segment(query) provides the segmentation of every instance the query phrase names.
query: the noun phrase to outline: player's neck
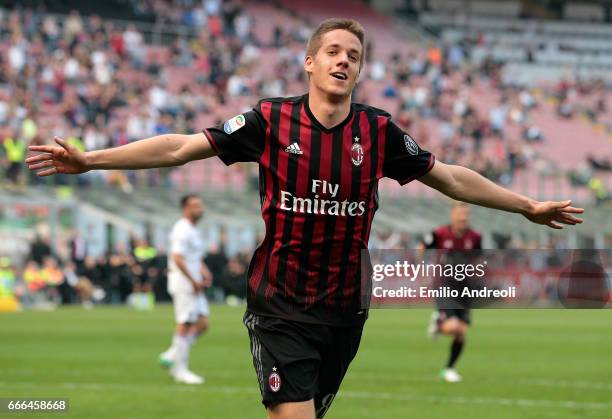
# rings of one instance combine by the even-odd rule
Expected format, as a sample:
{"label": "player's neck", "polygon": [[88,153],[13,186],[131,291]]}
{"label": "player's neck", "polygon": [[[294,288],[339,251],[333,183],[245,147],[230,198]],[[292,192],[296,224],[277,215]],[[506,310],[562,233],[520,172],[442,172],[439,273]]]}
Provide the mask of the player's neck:
{"label": "player's neck", "polygon": [[323,127],[329,129],[339,124],[347,118],[350,112],[351,100],[351,95],[336,102],[333,100],[326,94],[315,88],[311,88],[308,97],[308,106],[312,114]]}

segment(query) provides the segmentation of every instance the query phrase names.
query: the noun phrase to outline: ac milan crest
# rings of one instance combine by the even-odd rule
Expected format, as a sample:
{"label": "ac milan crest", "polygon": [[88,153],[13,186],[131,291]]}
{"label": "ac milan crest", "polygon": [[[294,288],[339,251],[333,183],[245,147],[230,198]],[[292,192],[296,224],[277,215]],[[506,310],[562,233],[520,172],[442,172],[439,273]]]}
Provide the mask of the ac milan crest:
{"label": "ac milan crest", "polygon": [[364,154],[363,148],[360,144],[359,141],[359,137],[356,136],[354,139],[355,142],[352,147],[351,154],[352,161],[355,166],[360,166],[363,160]]}
{"label": "ac milan crest", "polygon": [[268,379],[268,383],[271,391],[273,392],[277,392],[280,390],[281,384],[281,379],[279,374],[275,372],[271,373]]}
{"label": "ac milan crest", "polygon": [[404,137],[404,141],[407,151],[412,155],[417,155],[419,152],[419,148],[415,141],[407,134],[405,134]]}

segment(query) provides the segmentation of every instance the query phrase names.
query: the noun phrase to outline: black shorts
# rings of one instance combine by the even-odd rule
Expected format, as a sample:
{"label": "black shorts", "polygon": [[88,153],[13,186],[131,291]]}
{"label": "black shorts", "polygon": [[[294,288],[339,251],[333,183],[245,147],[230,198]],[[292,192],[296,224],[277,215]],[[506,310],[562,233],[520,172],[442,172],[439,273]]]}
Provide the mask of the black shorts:
{"label": "black shorts", "polygon": [[446,319],[453,317],[457,318],[467,324],[471,324],[471,309],[437,309],[440,314],[439,322],[443,322]]}
{"label": "black shorts", "polygon": [[357,353],[363,329],[363,323],[348,327],[340,327],[318,324],[311,324],[270,317],[260,316],[247,311],[244,317],[244,323],[248,330],[254,366],[256,371],[262,396],[262,402],[267,408],[271,405],[286,402],[299,402],[314,399],[317,418],[322,418],[329,408],[337,392],[349,365]]}

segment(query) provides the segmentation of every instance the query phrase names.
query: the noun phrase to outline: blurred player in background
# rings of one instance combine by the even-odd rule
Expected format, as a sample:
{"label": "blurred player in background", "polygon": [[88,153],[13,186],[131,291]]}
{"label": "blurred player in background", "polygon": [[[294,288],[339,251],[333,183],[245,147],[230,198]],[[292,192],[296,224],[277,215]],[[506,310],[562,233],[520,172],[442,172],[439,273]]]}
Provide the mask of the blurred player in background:
{"label": "blurred player in background", "polygon": [[115,148],[82,153],[58,137],[58,146],[32,146],[29,150],[43,153],[25,160],[41,177],[58,173],[80,173],[96,169],[138,169],[173,166],[218,155],[227,166],[236,162],[255,162],[259,164],[262,213],[266,227],[266,236],[255,252],[248,273],[248,301],[244,322],[248,328],[254,364],[264,405],[271,419],[305,419],[322,418],[328,410],[358,349],[367,314],[361,288],[361,252],[366,251],[372,220],[378,206],[378,182],[383,176],[394,179],[403,185],[416,179],[455,199],[520,214],[533,222],[560,229],[562,224],[574,225],[582,221],[571,214],[584,212],[570,206],[571,202],[539,202],[500,187],[470,169],[439,162],[394,123],[387,112],[365,105],[351,103],[352,92],[364,63],[365,35],[362,25],[352,19],[327,19],[315,29],[307,45],[304,64],[308,77],[308,94],[296,97],[260,100],[254,109],[230,119],[222,126],[191,135],[165,134]]}
{"label": "blurred player in background", "polygon": [[168,291],[173,300],[175,315],[176,327],[170,348],[161,354],[159,360],[162,365],[168,367],[171,374],[177,382],[188,384],[200,384],[204,383],[204,378],[190,371],[188,367],[189,352],[198,337],[208,329],[209,323],[209,305],[203,290],[212,285],[212,277],[209,270],[203,261],[204,249],[203,240],[196,226],[204,213],[203,201],[196,195],[186,195],[181,200],[181,205],[183,217],[175,223],[171,231],[168,261]]}
{"label": "blurred player in background", "polygon": [[[440,333],[453,337],[448,360],[440,375],[447,382],[459,382],[462,378],[457,372],[454,367],[464,348],[467,331],[471,321],[471,312],[469,308],[452,308],[455,300],[436,299],[437,309],[432,315],[428,329],[429,336],[435,340]],[[482,249],[481,235],[469,227],[470,209],[465,202],[455,201],[452,206],[450,216],[450,224],[439,227],[425,237],[422,247],[429,249],[462,250]]]}

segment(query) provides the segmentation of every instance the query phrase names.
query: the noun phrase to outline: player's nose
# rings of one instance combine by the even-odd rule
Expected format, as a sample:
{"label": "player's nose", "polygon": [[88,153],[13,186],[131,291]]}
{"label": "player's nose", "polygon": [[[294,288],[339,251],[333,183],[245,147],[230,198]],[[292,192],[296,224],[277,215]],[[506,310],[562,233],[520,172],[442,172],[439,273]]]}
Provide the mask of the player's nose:
{"label": "player's nose", "polygon": [[342,68],[348,68],[349,62],[349,58],[347,53],[345,52],[338,54],[338,60],[336,64],[338,66]]}

